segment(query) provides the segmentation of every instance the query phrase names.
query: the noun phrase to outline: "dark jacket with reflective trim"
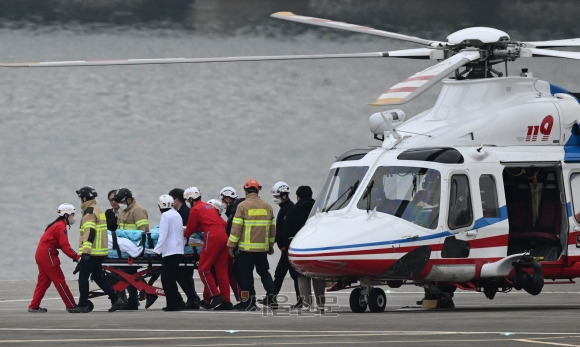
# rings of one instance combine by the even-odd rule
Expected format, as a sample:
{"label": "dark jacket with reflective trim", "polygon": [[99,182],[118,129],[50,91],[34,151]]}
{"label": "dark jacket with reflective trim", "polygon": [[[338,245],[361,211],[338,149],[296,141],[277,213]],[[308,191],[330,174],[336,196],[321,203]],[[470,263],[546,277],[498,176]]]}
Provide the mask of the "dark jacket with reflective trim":
{"label": "dark jacket with reflective trim", "polygon": [[266,202],[258,197],[257,193],[249,193],[244,201],[238,205],[233,221],[231,232],[228,241],[228,247],[233,248],[237,246],[240,251],[253,252],[268,252],[269,248],[275,243],[276,229],[274,222],[274,217],[272,207]]}

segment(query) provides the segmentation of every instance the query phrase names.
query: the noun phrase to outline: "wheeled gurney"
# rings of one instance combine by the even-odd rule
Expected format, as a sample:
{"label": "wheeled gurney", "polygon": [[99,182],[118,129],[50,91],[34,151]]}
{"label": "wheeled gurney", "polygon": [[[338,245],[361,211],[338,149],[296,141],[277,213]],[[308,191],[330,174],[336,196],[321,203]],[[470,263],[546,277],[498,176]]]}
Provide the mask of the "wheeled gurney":
{"label": "wheeled gurney", "polygon": [[[162,259],[151,253],[157,241],[155,234],[155,228],[149,233],[143,233],[140,231],[129,231],[125,230],[114,232],[109,231],[110,242],[109,257],[104,259],[103,264],[104,277],[111,283],[115,292],[120,292],[131,286],[135,287],[139,292],[140,300],[144,300],[148,295],[159,295],[164,296],[164,292],[162,288],[153,285],[154,281],[158,278],[162,267]],[[185,248],[183,261],[181,262],[180,267],[191,267],[197,270],[199,262],[200,239],[198,234],[197,238],[190,238],[189,243]],[[130,239],[137,247],[142,247],[138,256],[132,257],[127,253],[128,249],[123,247],[126,243],[126,239]],[[89,298],[105,295],[101,289],[90,291]],[[121,234],[117,239],[117,234]]]}

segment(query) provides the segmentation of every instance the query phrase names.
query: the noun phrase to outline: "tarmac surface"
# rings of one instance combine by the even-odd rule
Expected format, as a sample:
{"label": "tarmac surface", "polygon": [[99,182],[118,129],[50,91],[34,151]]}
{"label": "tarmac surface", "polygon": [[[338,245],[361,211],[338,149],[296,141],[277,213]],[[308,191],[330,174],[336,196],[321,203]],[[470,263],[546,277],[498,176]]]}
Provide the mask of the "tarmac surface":
{"label": "tarmac surface", "polygon": [[[423,297],[421,288],[410,285],[395,289],[382,287],[387,293],[387,311],[380,313],[352,313],[348,304],[350,290],[327,293],[327,311],[324,315],[287,309],[295,300],[291,282],[287,280],[281,292],[290,299],[278,311],[266,310],[255,312],[217,311],[198,310],[194,311],[164,312],[160,309],[166,304],[161,296],[153,306],[145,311],[143,302],[139,311],[120,311],[108,313],[109,301],[103,297],[92,299],[96,310],[86,314],[70,314],[64,309],[64,305],[53,287],[49,289],[41,305],[48,309],[48,313],[28,313],[27,309],[36,281],[0,281],[0,346],[34,346],[41,345],[76,346],[168,346],[307,345],[323,345],[452,346],[550,346],[580,346],[580,288],[578,284],[546,284],[541,295],[532,296],[522,291],[498,293],[492,302],[481,293],[457,291],[454,300],[456,309],[422,309],[414,303]],[[68,281],[69,285],[77,298],[78,294],[76,281]],[[196,281],[197,291],[201,292],[201,283]]]}

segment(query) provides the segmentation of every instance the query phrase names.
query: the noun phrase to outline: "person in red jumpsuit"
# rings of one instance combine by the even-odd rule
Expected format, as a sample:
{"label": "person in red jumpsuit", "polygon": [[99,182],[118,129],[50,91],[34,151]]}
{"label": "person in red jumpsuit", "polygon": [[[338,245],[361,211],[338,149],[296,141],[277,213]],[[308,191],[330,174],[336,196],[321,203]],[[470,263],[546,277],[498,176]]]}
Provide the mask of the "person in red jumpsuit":
{"label": "person in red jumpsuit", "polygon": [[[221,310],[233,309],[230,299],[230,292],[228,274],[228,253],[226,227],[227,223],[220,217],[216,209],[211,205],[205,202],[201,201],[201,194],[196,187],[190,187],[184,191],[184,197],[191,206],[189,217],[184,235],[187,239],[195,232],[203,232],[204,236],[204,242],[199,261],[198,272],[201,279],[211,299],[206,307],[208,310],[213,308]],[[214,269],[218,285],[217,285],[211,270]]]}
{"label": "person in red jumpsuit", "polygon": [[75,223],[75,209],[73,205],[66,203],[62,203],[58,208],[59,217],[47,226],[44,233],[41,238],[36,251],[35,258],[39,270],[37,283],[32,299],[27,312],[40,313],[48,312],[46,309],[39,306],[45,294],[51,283],[53,283],[69,312],[76,312],[73,310],[77,305],[74,298],[65,280],[65,278],[60,266],[60,260],[58,256],[58,249],[60,249],[69,257],[75,261],[79,261],[80,257],[71,247],[68,240],[67,231],[67,227]]}

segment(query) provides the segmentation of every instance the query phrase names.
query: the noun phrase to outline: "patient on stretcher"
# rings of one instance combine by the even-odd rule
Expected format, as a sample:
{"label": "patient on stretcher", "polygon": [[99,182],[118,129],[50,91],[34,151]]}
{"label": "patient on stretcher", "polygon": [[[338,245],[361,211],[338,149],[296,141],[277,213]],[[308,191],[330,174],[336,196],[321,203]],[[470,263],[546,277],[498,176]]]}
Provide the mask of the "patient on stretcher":
{"label": "patient on stretcher", "polygon": [[[149,236],[144,236],[141,230],[120,230],[115,231],[118,249],[115,246],[114,237],[112,232],[108,230],[108,258],[126,258],[130,257],[134,258],[143,257],[155,257],[153,250],[159,238],[158,227],[160,226],[156,226],[150,230]],[[203,233],[195,233],[190,238],[184,249],[184,254],[200,254],[203,243]]]}

